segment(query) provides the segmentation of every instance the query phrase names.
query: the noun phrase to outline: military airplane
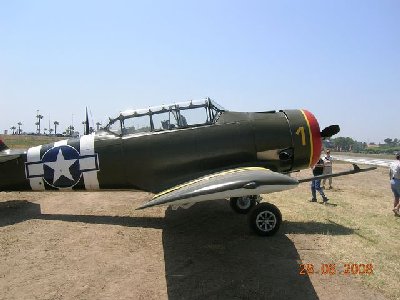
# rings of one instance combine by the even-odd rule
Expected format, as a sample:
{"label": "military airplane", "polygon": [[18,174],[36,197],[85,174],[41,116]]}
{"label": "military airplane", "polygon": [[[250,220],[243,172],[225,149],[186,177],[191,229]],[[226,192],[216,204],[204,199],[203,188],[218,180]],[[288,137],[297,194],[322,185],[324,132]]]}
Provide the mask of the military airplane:
{"label": "military airplane", "polygon": [[[275,234],[280,226],[282,219],[279,209],[271,203],[261,203],[260,195],[294,188],[301,182],[313,180],[311,178],[300,181],[289,176],[291,172],[312,167],[319,159],[322,146],[322,139],[332,136],[340,130],[338,125],[332,125],[321,131],[314,115],[306,110],[288,110],[257,112],[236,112],[225,110],[210,98],[144,109],[123,111],[116,118],[110,118],[108,125],[95,134],[91,134],[34,147],[22,152],[10,150],[4,143],[0,141],[0,191],[89,190],[139,190],[155,193],[154,197],[137,209],[159,205],[186,206],[202,201],[227,198],[235,212],[247,214],[250,226],[258,235],[267,236]],[[357,169],[332,175],[337,176],[355,173],[371,169]]]}

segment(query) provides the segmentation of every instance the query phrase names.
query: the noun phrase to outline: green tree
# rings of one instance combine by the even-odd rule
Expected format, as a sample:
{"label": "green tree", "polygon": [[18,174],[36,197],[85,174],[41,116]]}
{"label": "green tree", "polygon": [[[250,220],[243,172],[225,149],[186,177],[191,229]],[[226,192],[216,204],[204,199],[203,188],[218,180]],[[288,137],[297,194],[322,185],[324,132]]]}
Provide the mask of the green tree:
{"label": "green tree", "polygon": [[18,134],[19,136],[22,132],[22,129],[21,128],[22,122],[18,122],[17,125],[18,123]]}
{"label": "green tree", "polygon": [[37,114],[36,119],[37,117],[37,122],[34,124],[37,125],[37,134],[39,134],[40,136],[41,130],[41,121],[44,117],[38,113]]}
{"label": "green tree", "polygon": [[354,145],[353,143],[352,151],[358,153],[359,153],[363,151],[367,148],[367,144],[364,142],[359,142],[355,141]]}
{"label": "green tree", "polygon": [[332,139],[333,144],[336,151],[352,151],[353,147],[358,142],[349,137],[337,137],[339,138]]}
{"label": "green tree", "polygon": [[384,139],[385,144],[389,145],[389,146],[393,145],[393,142],[391,138],[388,138]]}
{"label": "green tree", "polygon": [[54,121],[54,134],[57,135],[57,127],[59,124],[59,122],[58,121]]}

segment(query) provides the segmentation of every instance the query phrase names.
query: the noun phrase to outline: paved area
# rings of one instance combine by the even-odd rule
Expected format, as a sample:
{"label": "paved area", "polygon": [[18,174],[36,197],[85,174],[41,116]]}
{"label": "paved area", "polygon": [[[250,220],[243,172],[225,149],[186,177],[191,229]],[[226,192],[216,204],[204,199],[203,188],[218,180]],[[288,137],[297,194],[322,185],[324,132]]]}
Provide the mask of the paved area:
{"label": "paved area", "polygon": [[385,159],[380,159],[364,157],[358,157],[342,155],[332,155],[335,161],[336,160],[344,161],[358,164],[373,165],[387,167],[395,160]]}

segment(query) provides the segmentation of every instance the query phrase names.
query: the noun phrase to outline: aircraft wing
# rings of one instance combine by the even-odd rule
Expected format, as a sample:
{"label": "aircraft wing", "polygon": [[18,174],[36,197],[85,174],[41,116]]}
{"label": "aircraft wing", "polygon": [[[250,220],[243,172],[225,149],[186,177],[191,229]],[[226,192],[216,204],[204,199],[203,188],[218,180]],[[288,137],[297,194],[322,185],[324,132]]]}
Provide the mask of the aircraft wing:
{"label": "aircraft wing", "polygon": [[181,205],[190,204],[203,201],[233,197],[238,197],[250,195],[263,194],[281,191],[297,187],[299,181],[287,175],[281,174],[264,168],[256,167],[250,167],[248,168],[242,168],[232,169],[202,177],[171,188],[160,193],[152,197],[154,198],[137,209],[141,209],[153,206],[164,205]]}
{"label": "aircraft wing", "polygon": [[316,179],[324,179],[334,177],[338,177],[346,175],[357,174],[355,173],[365,172],[377,169],[375,166],[366,168],[361,168],[356,164],[353,163],[353,169],[351,170],[334,173],[330,174],[315,176],[310,177],[297,180],[299,181],[299,183],[309,182]]}

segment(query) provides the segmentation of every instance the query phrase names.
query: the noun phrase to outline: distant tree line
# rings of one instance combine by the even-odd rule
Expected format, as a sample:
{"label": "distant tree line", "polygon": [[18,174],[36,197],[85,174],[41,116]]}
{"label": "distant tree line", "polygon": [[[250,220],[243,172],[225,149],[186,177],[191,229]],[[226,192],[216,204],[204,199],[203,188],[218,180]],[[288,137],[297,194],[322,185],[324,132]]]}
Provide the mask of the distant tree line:
{"label": "distant tree line", "polygon": [[349,137],[337,137],[325,142],[325,147],[331,148],[332,150],[340,152],[368,153],[375,154],[381,154],[385,153],[388,154],[392,154],[395,152],[400,152],[400,140],[396,138],[393,139],[389,138],[384,139],[384,144],[378,144],[372,143],[368,144],[365,142],[360,142],[353,139]]}

